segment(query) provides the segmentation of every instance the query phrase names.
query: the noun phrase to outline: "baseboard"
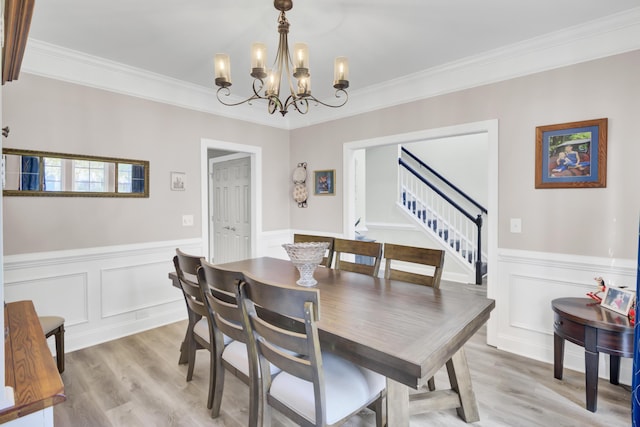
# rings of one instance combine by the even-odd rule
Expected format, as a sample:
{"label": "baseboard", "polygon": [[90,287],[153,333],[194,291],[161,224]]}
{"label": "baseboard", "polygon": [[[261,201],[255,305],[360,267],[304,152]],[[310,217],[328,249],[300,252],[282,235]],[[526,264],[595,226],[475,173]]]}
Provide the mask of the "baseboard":
{"label": "baseboard", "polygon": [[[116,324],[93,328],[88,330],[71,334],[68,329],[65,334],[65,347],[66,353],[117,339],[187,319],[187,314],[184,301],[182,298],[167,310],[157,315],[154,315],[144,319],[133,318],[125,320]],[[175,351],[177,360],[180,346],[177,342],[175,347],[166,351]],[[51,342],[52,354],[55,354],[55,348]]]}

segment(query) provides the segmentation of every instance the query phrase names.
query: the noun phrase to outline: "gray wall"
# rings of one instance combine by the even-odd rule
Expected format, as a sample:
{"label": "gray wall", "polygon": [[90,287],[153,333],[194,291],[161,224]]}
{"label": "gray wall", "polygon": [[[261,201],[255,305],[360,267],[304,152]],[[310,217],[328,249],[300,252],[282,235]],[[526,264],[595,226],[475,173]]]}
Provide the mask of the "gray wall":
{"label": "gray wall", "polygon": [[[498,247],[511,249],[633,259],[636,255],[638,221],[640,169],[636,165],[640,152],[635,125],[640,114],[640,87],[636,73],[640,68],[640,50],[628,53],[423,100],[291,131],[291,161],[314,160],[309,169],[336,168],[339,181],[342,175],[342,144],[347,142],[492,119],[499,119],[499,178]],[[609,140],[607,189],[550,189],[538,190],[534,189],[535,126],[601,118],[609,118]],[[342,191],[338,186],[338,196],[319,200],[311,199],[308,210],[291,210],[292,228],[342,232]],[[509,218],[522,218],[522,234],[509,233]]]}
{"label": "gray wall", "polygon": [[[63,198],[3,198],[5,255],[24,253],[200,237],[200,137],[262,146],[264,165],[263,230],[294,229],[342,233],[342,146],[345,142],[491,119],[499,119],[499,247],[526,250],[633,259],[636,255],[636,234],[640,201],[638,194],[640,148],[634,126],[640,114],[640,86],[636,77],[640,64],[640,51],[633,52],[410,103],[288,132],[39,77],[23,73],[18,81],[3,86],[3,123],[12,129],[4,146],[144,159],[151,161],[151,198],[142,200]],[[589,119],[609,117],[608,184],[604,189],[540,189],[534,189],[535,126]],[[336,196],[310,196],[308,209],[299,209],[290,199],[290,175],[294,165],[307,160],[309,170],[336,169]],[[189,188],[185,193],[169,191],[169,171],[186,171]],[[522,234],[509,233],[509,221],[513,217],[522,218]],[[196,227],[182,228],[180,219],[183,213],[194,213]]]}
{"label": "gray wall", "polygon": [[[3,86],[3,123],[11,128],[10,136],[3,141],[5,147],[150,160],[150,197],[146,199],[37,197],[3,197],[5,255],[201,237],[201,218],[200,161],[201,137],[263,147],[263,181],[282,185],[265,185],[263,189],[263,210],[263,231],[289,228],[289,135],[287,131],[220,117],[154,102],[22,73],[19,80]],[[169,191],[169,176],[171,171],[187,172],[187,191]],[[182,214],[194,214],[194,227],[181,227]]]}

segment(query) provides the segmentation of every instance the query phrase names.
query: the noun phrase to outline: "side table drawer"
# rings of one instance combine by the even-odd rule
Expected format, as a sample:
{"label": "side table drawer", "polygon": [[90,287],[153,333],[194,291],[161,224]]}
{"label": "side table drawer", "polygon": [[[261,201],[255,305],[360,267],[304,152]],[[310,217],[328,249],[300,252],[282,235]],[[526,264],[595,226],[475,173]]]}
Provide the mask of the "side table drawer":
{"label": "side table drawer", "polygon": [[563,318],[556,313],[554,317],[554,330],[556,334],[569,341],[573,343],[584,347],[585,333],[585,326],[576,322]]}

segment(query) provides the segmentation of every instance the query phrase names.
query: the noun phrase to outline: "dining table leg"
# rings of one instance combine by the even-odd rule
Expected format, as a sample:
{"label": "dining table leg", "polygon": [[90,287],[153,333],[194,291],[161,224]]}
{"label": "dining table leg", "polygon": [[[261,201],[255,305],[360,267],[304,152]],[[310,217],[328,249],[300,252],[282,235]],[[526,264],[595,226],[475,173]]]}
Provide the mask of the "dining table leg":
{"label": "dining table leg", "polygon": [[397,427],[409,427],[409,388],[405,385],[388,378],[387,379],[387,394],[386,398],[387,404],[387,425]]}
{"label": "dining table leg", "polygon": [[466,356],[462,346],[451,358],[446,365],[451,387],[459,395],[460,401],[460,405],[457,409],[458,416],[468,423],[479,421],[480,418],[476,400],[472,387],[471,378]]}

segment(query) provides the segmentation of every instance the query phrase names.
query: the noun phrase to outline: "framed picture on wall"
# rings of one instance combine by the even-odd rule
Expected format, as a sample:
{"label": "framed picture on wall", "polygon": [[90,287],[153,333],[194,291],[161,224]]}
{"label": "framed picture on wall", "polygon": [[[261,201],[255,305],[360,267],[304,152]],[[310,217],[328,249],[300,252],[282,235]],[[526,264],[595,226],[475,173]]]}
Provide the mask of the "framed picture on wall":
{"label": "framed picture on wall", "polygon": [[536,127],[536,136],[535,188],[591,188],[606,187],[607,126],[607,118]]}
{"label": "framed picture on wall", "polygon": [[314,172],[314,195],[335,195],[335,170],[319,170]]}
{"label": "framed picture on wall", "polygon": [[172,191],[184,191],[186,188],[186,173],[180,172],[171,172],[170,177],[170,187]]}

